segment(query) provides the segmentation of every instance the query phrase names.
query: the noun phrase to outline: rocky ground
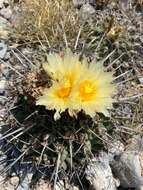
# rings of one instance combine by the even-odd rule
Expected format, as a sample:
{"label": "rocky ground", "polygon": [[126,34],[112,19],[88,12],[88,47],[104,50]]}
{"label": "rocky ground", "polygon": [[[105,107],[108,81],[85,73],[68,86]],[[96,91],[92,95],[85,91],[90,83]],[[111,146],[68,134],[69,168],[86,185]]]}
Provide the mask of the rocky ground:
{"label": "rocky ground", "polygon": [[[72,47],[75,41],[76,52],[82,52],[91,59],[95,56],[99,59],[109,56],[105,62],[105,66],[110,70],[115,72],[116,83],[118,86],[117,102],[110,114],[110,118],[103,118],[98,115],[95,122],[97,127],[96,134],[96,138],[102,140],[96,143],[93,149],[94,157],[87,161],[84,173],[83,181],[71,181],[64,176],[58,178],[54,187],[57,190],[67,189],[72,190],[85,189],[102,190],[107,189],[111,190],[124,189],[143,189],[143,141],[142,137],[143,127],[143,65],[143,2],[140,0],[136,1],[124,0],[117,1],[91,0],[73,0],[73,10],[81,19],[86,23],[83,27],[79,42],[76,40],[78,35],[76,35],[73,41],[74,31],[78,33],[81,23],[74,20],[76,25],[73,24],[64,29],[67,33],[68,43]],[[16,114],[10,111],[21,104],[18,104],[19,94],[23,89],[22,85],[23,77],[33,63],[35,64],[44,61],[46,53],[51,49],[55,51],[62,49],[66,41],[64,37],[64,43],[58,43],[62,40],[60,35],[49,38],[51,43],[48,40],[44,41],[42,37],[36,39],[37,28],[32,28],[33,17],[24,15],[28,11],[28,7],[24,6],[23,1],[16,1],[0,0],[0,97],[0,128],[1,132],[0,137],[1,146],[0,169],[0,188],[8,190],[25,190],[32,189],[31,182],[37,174],[36,166],[41,173],[41,171],[36,164],[25,165],[31,162],[31,157],[25,159],[24,154],[26,153],[30,140],[26,140],[26,145],[19,146],[19,133],[14,133],[18,135],[15,139],[11,129],[20,130],[20,126],[28,127],[33,122],[33,118],[27,121],[18,118]],[[41,177],[33,188],[40,190],[49,190],[54,188],[49,185],[48,180]],[[26,118],[35,113],[35,107],[30,110],[26,109],[32,104],[28,103],[27,107],[21,107],[16,111]],[[71,121],[67,119],[64,115],[60,124],[74,126],[75,120]],[[83,119],[79,125],[92,126],[91,122],[82,115]],[[34,155],[34,163],[39,162],[39,157]],[[34,132],[30,132],[32,141],[35,142],[33,136]],[[19,149],[22,148],[22,153],[19,157]],[[16,163],[22,158],[20,166]],[[25,136],[22,136],[21,141],[25,141]],[[9,144],[5,149],[4,143]],[[42,29],[46,32],[48,27]],[[40,114],[47,113],[42,110]],[[69,28],[73,31],[69,34]],[[27,170],[22,168],[26,165]],[[97,150],[97,146],[102,147]],[[82,186],[84,179],[86,182]],[[17,91],[15,95],[15,86]],[[53,157],[52,163],[55,162]],[[12,147],[12,151],[8,151]],[[9,159],[13,159],[12,163]],[[33,150],[36,147],[32,146]]]}

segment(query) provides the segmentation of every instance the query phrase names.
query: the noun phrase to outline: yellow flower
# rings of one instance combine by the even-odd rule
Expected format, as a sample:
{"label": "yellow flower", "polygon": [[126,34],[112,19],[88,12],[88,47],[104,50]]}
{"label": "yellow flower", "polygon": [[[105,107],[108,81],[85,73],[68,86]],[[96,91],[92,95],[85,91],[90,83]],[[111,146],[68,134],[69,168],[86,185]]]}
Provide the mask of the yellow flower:
{"label": "yellow flower", "polygon": [[70,115],[74,115],[78,112],[82,110],[87,114],[92,117],[98,112],[103,112],[106,116],[108,112],[107,109],[112,107],[112,103],[113,101],[112,96],[115,92],[115,85],[112,84],[113,77],[111,72],[104,72],[104,67],[99,63],[91,62],[89,65],[85,57],[82,62],[79,59],[79,55],[72,53],[69,49],[65,51],[63,57],[58,54],[52,54],[48,55],[48,63],[43,64],[44,69],[51,78],[53,82],[51,87],[47,88],[43,91],[43,95],[37,101],[36,105],[44,105],[48,109],[55,109],[56,111],[55,118],[59,118],[60,114],[67,109],[69,111]]}
{"label": "yellow flower", "polygon": [[87,65],[84,72],[85,74],[80,76],[81,77],[76,84],[74,88],[74,94],[73,92],[74,97],[72,99],[72,103],[74,108],[79,111],[82,110],[87,114],[91,116],[92,118],[97,113],[95,112],[100,112],[104,114],[104,115],[108,115],[108,110],[106,110],[112,107],[112,105],[113,101],[112,96],[116,91],[115,85],[111,83],[113,79],[111,72],[104,72],[104,68],[102,65],[91,62],[90,65]]}
{"label": "yellow flower", "polygon": [[83,66],[79,60],[79,55],[73,54],[68,48],[65,52],[65,54],[61,56],[61,55],[54,53],[55,54],[51,54],[47,55],[48,63],[43,64],[43,68],[46,72],[52,79],[53,82],[51,87],[50,88],[46,88],[43,92],[43,96],[42,96],[37,100],[36,104],[38,105],[42,105],[46,106],[47,109],[55,109],[56,111],[56,116],[54,117],[59,117],[58,114],[64,112],[67,108],[70,113],[73,111],[70,104],[71,100],[71,98],[70,97],[74,86],[78,80],[80,76],[83,69]]}
{"label": "yellow flower", "polygon": [[46,106],[47,109],[54,109],[58,112],[57,113],[65,112],[64,111],[69,108],[69,99],[71,91],[71,85],[69,81],[64,81],[62,82],[54,82],[52,86],[50,88],[46,88],[43,93],[43,97],[42,95],[37,102],[37,105],[42,105]]}

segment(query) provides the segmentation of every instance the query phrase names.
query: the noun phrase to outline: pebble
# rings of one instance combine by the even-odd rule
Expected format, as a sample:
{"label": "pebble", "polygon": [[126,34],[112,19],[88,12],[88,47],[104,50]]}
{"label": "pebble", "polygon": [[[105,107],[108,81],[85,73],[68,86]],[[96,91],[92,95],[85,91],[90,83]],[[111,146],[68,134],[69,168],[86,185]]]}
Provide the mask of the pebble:
{"label": "pebble", "polygon": [[19,181],[19,177],[15,176],[14,176],[10,178],[10,184],[16,187],[17,186],[18,186]]}
{"label": "pebble", "polygon": [[[96,155],[90,162],[89,161],[87,165],[86,172],[85,170],[87,180],[88,180],[93,187],[95,189],[99,190],[108,189],[113,190],[117,190],[117,188],[120,184],[120,182],[113,177],[112,171],[110,167],[108,154],[104,152],[101,152],[98,157]],[[109,189],[109,185],[110,183],[110,187]]]}
{"label": "pebble", "polygon": [[39,183],[36,188],[36,189],[41,190],[51,190],[51,188],[48,182],[41,179]]}
{"label": "pebble", "polygon": [[5,56],[7,51],[7,46],[4,42],[0,42],[0,59],[4,59]]}
{"label": "pebble", "polygon": [[6,78],[7,80],[9,75],[9,70],[8,66],[4,63],[2,64],[0,64],[0,80],[2,80]]}
{"label": "pebble", "polygon": [[0,9],[1,9],[4,7],[4,3],[8,1],[2,0],[0,0]]}
{"label": "pebble", "polygon": [[6,81],[7,80],[4,79],[0,80],[0,95],[4,95],[4,94],[6,87]]}
{"label": "pebble", "polygon": [[0,26],[5,27],[5,25],[8,25],[9,23],[6,19],[1,16],[0,17]]}
{"label": "pebble", "polygon": [[122,10],[123,9],[124,11],[128,10],[130,5],[129,0],[120,0],[119,3],[119,4]]}
{"label": "pebble", "polygon": [[140,160],[140,156],[139,152],[135,151],[126,151],[121,154],[121,155],[116,157],[114,161],[112,163],[112,167],[113,171],[116,175],[120,182],[122,187],[129,188],[138,188],[143,185],[143,178],[141,174],[142,174],[142,170]]}
{"label": "pebble", "polygon": [[2,16],[6,19],[10,19],[12,15],[12,9],[11,8],[8,0],[0,0],[0,12],[1,16]]}
{"label": "pebble", "polygon": [[[18,186],[17,190],[29,190],[29,185],[31,181],[33,174],[32,173],[28,173],[21,184],[21,185]],[[45,188],[45,190],[46,190],[46,189]]]}
{"label": "pebble", "polygon": [[86,0],[73,0],[73,5],[78,8],[79,8],[84,4],[86,3]]}
{"label": "pebble", "polygon": [[4,9],[0,10],[0,13],[4,18],[9,19],[11,18],[12,14],[12,10],[8,7],[6,8],[2,8]]}
{"label": "pebble", "polygon": [[81,13],[83,18],[86,19],[93,15],[95,12],[95,10],[93,6],[88,3],[84,4],[81,8]]}
{"label": "pebble", "polygon": [[[76,186],[72,186],[68,184],[67,184],[63,182],[65,181],[61,180],[58,182],[57,183],[55,187],[55,190],[63,190],[67,189],[72,190],[78,190],[80,189]],[[46,190],[46,189],[45,188],[45,190]]]}
{"label": "pebble", "polygon": [[143,77],[139,78],[140,85],[141,84],[143,84]]}
{"label": "pebble", "polygon": [[2,39],[6,39],[6,41],[10,32],[10,24],[6,19],[1,16],[0,17],[0,38]]}
{"label": "pebble", "polygon": [[3,7],[3,3],[4,2],[0,1],[0,9],[4,8]]}
{"label": "pebble", "polygon": [[114,157],[119,155],[123,153],[125,148],[123,144],[119,141],[113,141],[112,143],[108,143],[107,148],[108,146],[108,150],[109,160],[111,163],[112,161],[114,158]]}
{"label": "pebble", "polygon": [[70,190],[79,190],[79,188],[75,186],[73,186],[68,189]]}

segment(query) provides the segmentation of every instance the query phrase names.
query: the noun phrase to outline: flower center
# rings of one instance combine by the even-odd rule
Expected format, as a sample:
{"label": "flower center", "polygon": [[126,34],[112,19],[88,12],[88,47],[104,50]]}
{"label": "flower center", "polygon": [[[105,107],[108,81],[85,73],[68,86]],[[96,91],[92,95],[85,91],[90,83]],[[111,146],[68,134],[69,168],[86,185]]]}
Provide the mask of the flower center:
{"label": "flower center", "polygon": [[70,80],[66,80],[64,84],[56,91],[56,95],[60,98],[68,98],[70,94],[72,85],[71,84]]}
{"label": "flower center", "polygon": [[88,80],[83,81],[81,84],[80,82],[79,91],[79,97],[80,97],[82,101],[87,101],[91,100],[95,93],[96,89],[95,85],[90,81]]}

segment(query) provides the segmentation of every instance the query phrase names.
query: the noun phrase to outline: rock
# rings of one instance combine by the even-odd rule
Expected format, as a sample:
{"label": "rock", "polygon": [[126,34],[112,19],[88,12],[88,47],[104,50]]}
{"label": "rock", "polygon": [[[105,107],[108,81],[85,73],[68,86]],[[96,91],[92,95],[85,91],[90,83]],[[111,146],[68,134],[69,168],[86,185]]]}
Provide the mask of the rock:
{"label": "rock", "polygon": [[[32,173],[28,173],[21,184],[18,186],[17,190],[29,190],[29,185],[31,181],[33,174]],[[46,190],[46,189],[45,188],[45,190]]]}
{"label": "rock", "polygon": [[0,16],[0,38],[2,39],[6,39],[7,40],[9,34],[11,29],[10,28],[11,25],[10,24],[6,19]]}
{"label": "rock", "polygon": [[61,180],[56,184],[55,189],[56,190],[65,190],[65,185],[63,180]]}
{"label": "rock", "polygon": [[110,144],[109,142],[107,146],[109,158],[110,162],[113,162],[111,161],[115,158],[114,157],[119,155],[124,152],[125,147],[124,146],[120,141],[116,141],[111,143]]}
{"label": "rock", "polygon": [[93,6],[88,3],[84,4],[81,8],[81,14],[84,19],[86,19],[92,16],[95,12],[95,10]]}
{"label": "rock", "polygon": [[120,181],[122,187],[129,188],[138,188],[143,185],[143,177],[141,175],[141,169],[140,156],[139,152],[133,151],[125,151],[120,155],[115,157],[114,161],[112,161],[112,169],[116,176]]}
{"label": "rock", "polygon": [[51,188],[49,182],[44,181],[46,180],[41,179],[39,183],[37,184],[36,189],[39,190],[51,190]]}
{"label": "rock", "polygon": [[7,45],[3,42],[1,42],[0,45],[0,59],[3,59],[5,57],[7,50]]}
{"label": "rock", "polygon": [[12,10],[10,4],[8,0],[0,0],[0,15],[2,16],[6,19],[10,19],[12,15]]}
{"label": "rock", "polygon": [[129,0],[120,0],[119,3],[120,6],[123,11],[127,11],[128,10],[130,5]]}
{"label": "rock", "polygon": [[0,11],[0,13],[4,18],[9,19],[10,19],[12,15],[12,11],[10,7],[6,7],[8,8],[2,8]]}
{"label": "rock", "polygon": [[9,74],[9,70],[8,66],[4,63],[2,64],[0,64],[0,77],[1,81],[4,75],[4,79],[7,78],[8,78]]}
{"label": "rock", "polygon": [[62,180],[61,180],[58,182],[57,183],[55,187],[55,190],[63,190],[67,189],[72,190],[79,190],[79,188],[73,185],[72,187],[70,184],[63,183],[65,182]]}
{"label": "rock", "polygon": [[3,1],[0,1],[0,9],[4,8],[3,7]]}
{"label": "rock", "polygon": [[0,95],[4,95],[4,94],[6,87],[6,81],[7,80],[4,79],[0,80]]}
{"label": "rock", "polygon": [[75,186],[71,186],[73,187],[69,187],[69,190],[79,190],[79,188]]}
{"label": "rock", "polygon": [[119,185],[119,181],[118,181],[113,177],[111,169],[109,163],[109,158],[107,153],[103,152],[101,153],[100,153],[99,157],[94,157],[88,164],[85,173],[86,173],[86,177],[89,181],[93,189],[99,190],[108,189],[112,190],[116,190]]}
{"label": "rock", "polygon": [[7,25],[9,25],[9,23],[6,19],[1,16],[0,17],[0,26],[5,27]]}
{"label": "rock", "polygon": [[[12,177],[7,179],[6,182],[5,180],[6,178],[6,174],[2,174],[4,175],[0,175],[0,184],[1,190],[15,190],[17,187],[19,183],[19,178],[16,176],[12,176]],[[2,152],[0,152],[0,162],[1,162],[6,159],[6,156],[2,154],[4,153]],[[0,164],[0,171],[2,172],[6,166],[6,162],[2,164]],[[5,182],[4,184],[4,180]]]}
{"label": "rock", "polygon": [[140,77],[139,80],[140,84],[143,84],[143,77]]}
{"label": "rock", "polygon": [[73,0],[73,3],[76,8],[82,8],[80,7],[87,3],[92,4],[90,5],[95,5],[96,4],[96,0]]}
{"label": "rock", "polygon": [[73,0],[73,3],[75,7],[79,8],[84,4],[86,3],[86,0]]}
{"label": "rock", "polygon": [[14,186],[16,188],[18,186],[19,182],[19,177],[15,176],[14,176],[10,178],[10,184]]}
{"label": "rock", "polygon": [[9,4],[8,0],[0,0],[0,9],[4,8],[5,5],[9,5]]}
{"label": "rock", "polygon": [[2,188],[1,190],[15,190],[15,187],[8,182],[10,181],[6,181],[3,185],[2,183],[1,189]]}
{"label": "rock", "polygon": [[131,139],[127,140],[129,141],[126,147],[126,150],[130,151],[134,151],[143,152],[143,139],[142,135],[134,135]]}

